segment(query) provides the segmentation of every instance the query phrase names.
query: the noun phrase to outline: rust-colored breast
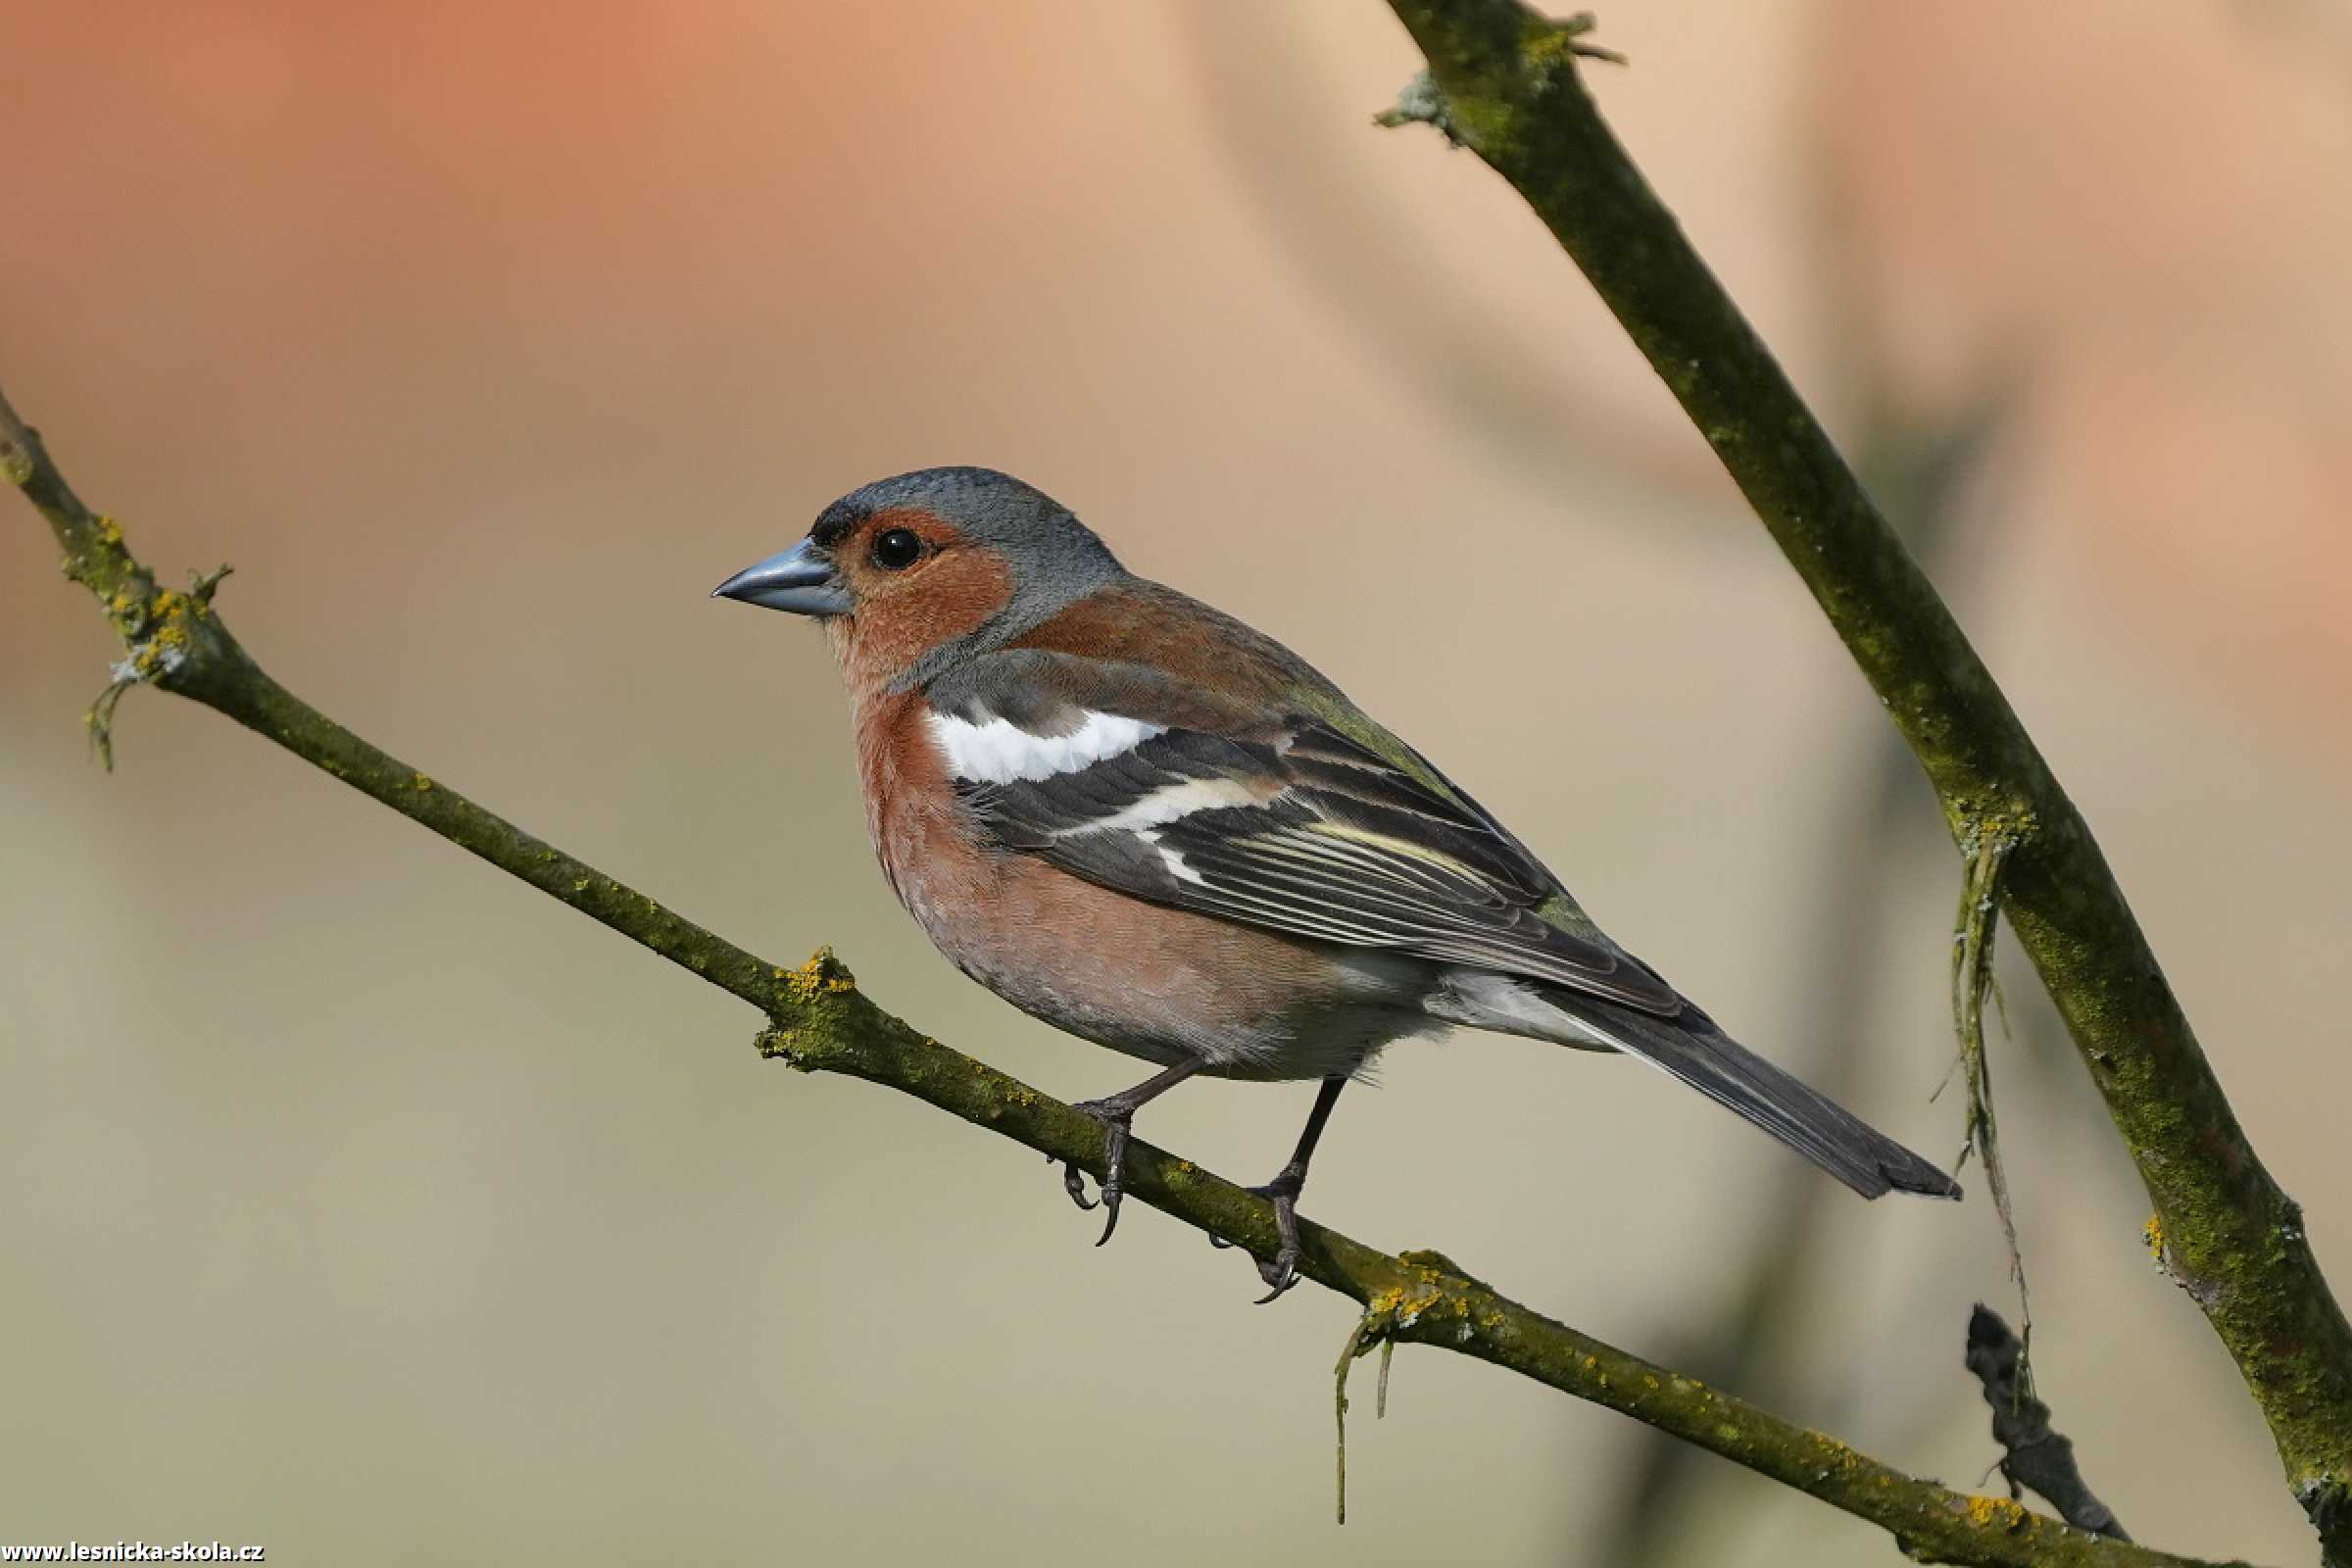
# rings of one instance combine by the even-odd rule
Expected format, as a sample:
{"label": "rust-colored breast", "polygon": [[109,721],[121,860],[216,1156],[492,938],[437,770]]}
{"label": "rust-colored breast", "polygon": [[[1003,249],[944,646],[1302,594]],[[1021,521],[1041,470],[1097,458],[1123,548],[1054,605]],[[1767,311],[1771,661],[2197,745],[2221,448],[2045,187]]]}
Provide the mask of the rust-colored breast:
{"label": "rust-colored breast", "polygon": [[925,727],[926,702],[920,693],[886,694],[861,690],[853,694],[853,725],[869,833],[877,858],[895,892],[936,939],[935,922],[953,909],[978,906],[989,897],[995,868],[973,837],[940,753]]}
{"label": "rust-colored breast", "polygon": [[1034,857],[986,848],[977,837],[927,729],[925,699],[906,692],[858,700],[854,710],[858,757],[873,847],[894,891],[941,952],[964,972],[1021,1009],[1089,1040],[1164,1064],[1186,1055],[1207,1056],[1220,1070],[1257,1076],[1312,1076],[1329,1069],[1321,1053],[1290,1059],[1301,1045],[1292,1019],[1336,998],[1340,978],[1327,955],[1279,934],[1144,902],[1060,871]]}

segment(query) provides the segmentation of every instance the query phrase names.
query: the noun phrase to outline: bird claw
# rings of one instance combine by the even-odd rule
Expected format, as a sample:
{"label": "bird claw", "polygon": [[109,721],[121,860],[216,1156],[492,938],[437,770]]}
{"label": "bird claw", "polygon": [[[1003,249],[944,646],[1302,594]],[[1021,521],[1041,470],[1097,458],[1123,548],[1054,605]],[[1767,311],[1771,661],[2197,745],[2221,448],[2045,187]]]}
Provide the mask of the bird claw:
{"label": "bird claw", "polygon": [[1110,1101],[1082,1102],[1072,1107],[1105,1124],[1105,1175],[1099,1185],[1099,1197],[1091,1201],[1085,1195],[1084,1173],[1074,1163],[1063,1162],[1064,1189],[1082,1211],[1102,1206],[1106,1217],[1096,1247],[1107,1244],[1116,1228],[1123,1196],[1123,1162],[1129,1140],[1133,1109]]}
{"label": "bird claw", "polygon": [[[1288,1168],[1269,1183],[1246,1189],[1273,1202],[1280,1244],[1273,1258],[1255,1263],[1261,1279],[1270,1287],[1268,1294],[1252,1302],[1258,1305],[1269,1304],[1297,1285],[1302,1253],[1295,1207],[1304,1180],[1300,1172]],[[1212,1234],[1208,1239],[1213,1249],[1226,1250],[1236,1246],[1233,1242]]]}
{"label": "bird claw", "polygon": [[1270,1288],[1267,1294],[1254,1299],[1252,1304],[1260,1306],[1274,1302],[1298,1282],[1298,1267],[1300,1260],[1300,1251],[1294,1244],[1285,1243],[1272,1260],[1258,1264],[1258,1273]]}
{"label": "bird claw", "polygon": [[[1063,1183],[1065,1191],[1075,1205],[1082,1211],[1089,1211],[1100,1205],[1098,1200],[1087,1196],[1084,1173],[1074,1163],[1063,1163]],[[1050,1164],[1057,1162],[1054,1156],[1048,1154],[1047,1159]]]}
{"label": "bird claw", "polygon": [[1256,1190],[1270,1200],[1274,1206],[1280,1244],[1274,1258],[1258,1263],[1260,1277],[1269,1287],[1268,1294],[1252,1302],[1257,1305],[1271,1304],[1297,1284],[1302,1251],[1296,1211],[1297,1200],[1303,1184],[1303,1171],[1289,1166],[1271,1182]]}
{"label": "bird claw", "polygon": [[1100,1186],[1100,1199],[1105,1214],[1104,1226],[1095,1246],[1100,1247],[1110,1241],[1118,1220],[1123,1193],[1123,1172],[1124,1156],[1129,1139],[1129,1126],[1125,1118],[1109,1122],[1106,1140],[1105,1176]]}

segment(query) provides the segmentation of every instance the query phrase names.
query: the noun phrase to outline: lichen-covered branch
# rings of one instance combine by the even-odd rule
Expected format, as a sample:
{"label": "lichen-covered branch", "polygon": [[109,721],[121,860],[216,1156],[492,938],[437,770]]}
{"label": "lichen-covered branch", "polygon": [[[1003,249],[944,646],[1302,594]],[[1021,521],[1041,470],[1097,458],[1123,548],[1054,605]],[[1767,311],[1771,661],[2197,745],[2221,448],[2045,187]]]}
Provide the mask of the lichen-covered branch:
{"label": "lichen-covered branch", "polygon": [[[64,550],[67,575],[92,589],[129,650],[136,679],[213,707],[453,842],[763,1011],[760,1052],[803,1070],[833,1072],[891,1088],[1101,1177],[1104,1140],[1100,1122],[922,1034],[874,1004],[828,953],[791,970],[762,960],[534,837],[370,745],[288,693],[243,652],[206,596],[162,589],[128,550],[119,527],[75,499],[38,440],[0,394],[0,469],[40,509]],[[2190,1560],[2098,1538],[2000,1498],[1967,1495],[1901,1473],[1838,1442],[1595,1340],[1511,1300],[1435,1252],[1389,1254],[1301,1219],[1302,1275],[1362,1304],[1364,1317],[1350,1346],[1427,1344],[1476,1357],[1626,1414],[1884,1528],[1917,1560],[2009,1568],[2201,1568]],[[1279,1245],[1271,1205],[1261,1197],[1147,1144],[1132,1142],[1126,1155],[1127,1196],[1267,1259]]]}
{"label": "lichen-covered branch", "polygon": [[1556,236],[1670,389],[1814,595],[1934,783],[1955,836],[1967,847],[1993,833],[2017,842],[2003,874],[2002,909],[2052,997],[2146,1185],[2170,1247],[2172,1265],[2236,1362],[2275,1436],[2290,1487],[2318,1529],[2330,1563],[2352,1568],[2352,1331],[2315,1261],[2294,1203],[2277,1187],[2251,1147],[2092,836],[1956,622],[1777,364],[1601,119],[1576,69],[1590,18],[1551,23],[1513,0],[1390,0],[1430,66],[1386,122],[1427,121],[1504,176]]}
{"label": "lichen-covered branch", "polygon": [[2075,1527],[2123,1541],[2132,1539],[2113,1511],[2089,1490],[2076,1461],[2071,1440],[2051,1429],[2049,1406],[2035,1396],[2026,1375],[2023,1342],[1998,1315],[1980,1303],[1973,1310],[1967,1334],[1965,1363],[1978,1378],[1992,1413],[1992,1434],[2005,1451],[1999,1467],[2013,1485],[2032,1489],[2058,1508],[2062,1517]]}

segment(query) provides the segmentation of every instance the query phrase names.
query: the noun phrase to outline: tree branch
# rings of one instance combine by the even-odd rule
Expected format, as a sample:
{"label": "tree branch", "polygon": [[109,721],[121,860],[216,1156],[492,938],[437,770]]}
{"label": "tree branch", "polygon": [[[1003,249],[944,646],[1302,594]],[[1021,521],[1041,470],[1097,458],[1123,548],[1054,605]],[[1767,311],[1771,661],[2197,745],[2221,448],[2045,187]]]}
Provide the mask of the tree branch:
{"label": "tree branch", "polygon": [[1427,121],[1475,153],[1517,190],[1564,247],[1668,386],[1805,582],[1925,768],[1964,853],[1989,835],[2017,842],[2003,874],[2002,908],[2057,1005],[2151,1197],[2176,1272],[2232,1356],[2271,1428],[2291,1489],[2318,1530],[2329,1564],[2352,1568],[2352,1333],[2307,1245],[2297,1206],[2274,1183],[2250,1145],[2090,832],[1953,618],[1774,360],[1598,115],[1574,64],[1589,16],[1554,24],[1511,0],[1389,0],[1430,64],[1384,122]]}
{"label": "tree branch", "polygon": [[[792,970],[767,962],[671,912],[659,903],[550,846],[358,737],[280,687],[241,649],[204,593],[160,589],[112,520],[87,510],[0,393],[0,468],[42,512],[64,551],[66,574],[89,587],[123,639],[131,677],[214,708],[385,805],[764,1012],[760,1051],[803,1070],[832,1072],[892,1088],[1057,1159],[1102,1174],[1103,1129],[1084,1114],[918,1032],[871,1002],[828,952]],[[1384,1342],[1436,1346],[1490,1362],[1655,1427],[1884,1528],[1916,1559],[2007,1568],[2202,1568],[2190,1560],[2090,1536],[2005,1499],[1964,1494],[1901,1473],[1839,1443],[1593,1339],[1505,1298],[1436,1252],[1389,1254],[1302,1219],[1303,1275],[1363,1305],[1353,1349]],[[1267,1259],[1280,1245],[1270,1204],[1257,1195],[1140,1141],[1128,1146],[1127,1196]]]}

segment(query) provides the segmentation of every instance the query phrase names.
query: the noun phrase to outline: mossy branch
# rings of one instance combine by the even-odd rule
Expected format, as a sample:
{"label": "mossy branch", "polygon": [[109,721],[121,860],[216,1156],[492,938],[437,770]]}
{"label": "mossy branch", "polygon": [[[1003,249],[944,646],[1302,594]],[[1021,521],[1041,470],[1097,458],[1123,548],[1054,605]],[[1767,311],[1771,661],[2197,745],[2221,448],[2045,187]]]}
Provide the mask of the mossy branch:
{"label": "mossy branch", "polygon": [[[249,658],[204,596],[159,588],[113,522],[81,505],[30,431],[0,394],[0,467],[45,516],[65,553],[65,572],[96,594],[145,682],[218,710],[383,804],[762,1011],[760,1051],[802,1070],[833,1072],[894,1089],[1100,1177],[1104,1144],[1100,1122],[922,1034],[871,1002],[828,952],[790,969],[753,956],[531,835],[368,743],[291,695]],[[1302,1219],[1303,1275],[1362,1305],[1350,1351],[1402,1344],[1436,1346],[1498,1365],[1678,1437],[1885,1529],[1917,1560],[2005,1568],[2200,1568],[2191,1560],[2104,1540],[1999,1498],[1965,1494],[1902,1473],[1844,1445],[1585,1335],[1509,1299],[1435,1252],[1387,1253]],[[1265,1260],[1280,1243],[1266,1200],[1168,1152],[1135,1141],[1126,1153],[1127,1196]],[[175,657],[141,660],[142,647],[170,647]]]}
{"label": "mossy branch", "polygon": [[1992,834],[2016,841],[2002,877],[2002,910],[2057,1005],[2153,1200],[2176,1269],[2236,1363],[2271,1428],[2291,1489],[2319,1531],[2329,1563],[2352,1568],[2352,1331],[2313,1257],[2296,1208],[2257,1158],[2092,835],[1949,612],[1774,360],[1602,120],[1577,70],[1590,18],[1551,23],[1513,0],[1390,0],[1430,68],[1384,120],[1430,122],[1507,179],[1558,239],[1684,408],[1818,602],[1929,775],[1964,849]]}

